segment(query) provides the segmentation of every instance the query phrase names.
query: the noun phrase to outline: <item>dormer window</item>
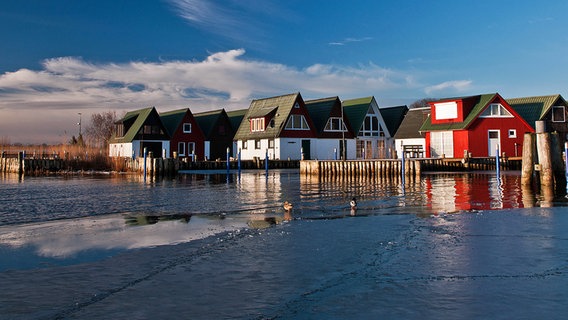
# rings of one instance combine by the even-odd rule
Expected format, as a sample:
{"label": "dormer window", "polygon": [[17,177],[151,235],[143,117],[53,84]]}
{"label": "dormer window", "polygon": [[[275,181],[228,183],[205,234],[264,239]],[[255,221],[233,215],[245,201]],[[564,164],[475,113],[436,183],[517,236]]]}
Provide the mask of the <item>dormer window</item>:
{"label": "dormer window", "polygon": [[479,116],[482,117],[512,117],[512,114],[508,111],[506,110],[504,106],[498,103],[493,103],[495,104],[490,104],[488,108]]}
{"label": "dormer window", "polygon": [[327,123],[324,129],[324,131],[334,131],[336,132],[347,131],[345,125],[340,117],[333,117],[329,118]]}
{"label": "dormer window", "polygon": [[250,120],[250,126],[251,132],[254,132],[265,131],[265,118],[263,117],[259,118],[254,118]]}
{"label": "dormer window", "polygon": [[309,130],[309,127],[305,118],[303,115],[299,115],[293,114],[294,115],[290,115],[285,128],[289,130]]}
{"label": "dormer window", "polygon": [[565,122],[565,106],[553,106],[552,109],[552,122]]}

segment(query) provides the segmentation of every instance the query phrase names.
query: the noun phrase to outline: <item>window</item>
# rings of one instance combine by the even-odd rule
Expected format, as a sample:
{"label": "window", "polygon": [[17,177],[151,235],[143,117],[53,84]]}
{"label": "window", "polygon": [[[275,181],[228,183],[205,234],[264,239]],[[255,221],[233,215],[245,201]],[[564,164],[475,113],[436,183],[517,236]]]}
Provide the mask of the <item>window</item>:
{"label": "window", "polygon": [[268,147],[270,148],[274,148],[274,139],[269,139],[268,142]]}
{"label": "window", "polygon": [[508,137],[511,138],[515,138],[517,137],[516,130],[517,129],[509,129],[508,132]]}
{"label": "window", "polygon": [[299,103],[297,101],[294,105],[294,108],[299,109],[300,107]]}
{"label": "window", "polygon": [[185,143],[183,142],[179,142],[178,145],[178,155],[180,156],[184,156],[185,154]]}
{"label": "window", "polygon": [[291,130],[309,130],[309,127],[305,118],[303,115],[290,115],[290,116],[287,123],[285,128]]}
{"label": "window", "polygon": [[324,131],[346,131],[346,128],[341,118],[337,117],[331,117],[328,121],[324,129]]}
{"label": "window", "polygon": [[261,149],[261,141],[260,139],[256,139],[255,142],[255,149]]}
{"label": "window", "polygon": [[247,142],[246,140],[242,142],[242,147],[243,149],[247,149],[248,147],[248,140]]}
{"label": "window", "polygon": [[371,109],[368,113],[363,123],[363,126],[359,133],[359,136],[384,136],[384,133],[379,123],[378,115],[376,115],[374,111]]}
{"label": "window", "polygon": [[142,127],[139,132],[141,134],[161,134],[163,133],[159,125],[149,125],[147,124]]}
{"label": "window", "polygon": [[122,124],[117,124],[115,127],[115,132],[117,137],[121,137],[124,136],[124,124],[120,123]]}
{"label": "window", "polygon": [[262,118],[255,118],[251,119],[251,132],[265,131],[265,120],[262,116]]}
{"label": "window", "polygon": [[192,155],[195,154],[195,143],[193,142],[188,142],[187,145],[187,151],[188,155]]}
{"label": "window", "polygon": [[565,122],[565,106],[553,106],[552,109],[552,122]]}
{"label": "window", "polygon": [[496,103],[494,104],[490,104],[488,108],[479,116],[481,117],[512,117],[511,113],[506,110],[501,104]]}
{"label": "window", "polygon": [[183,133],[191,133],[192,130],[191,123],[184,123],[183,126]]}

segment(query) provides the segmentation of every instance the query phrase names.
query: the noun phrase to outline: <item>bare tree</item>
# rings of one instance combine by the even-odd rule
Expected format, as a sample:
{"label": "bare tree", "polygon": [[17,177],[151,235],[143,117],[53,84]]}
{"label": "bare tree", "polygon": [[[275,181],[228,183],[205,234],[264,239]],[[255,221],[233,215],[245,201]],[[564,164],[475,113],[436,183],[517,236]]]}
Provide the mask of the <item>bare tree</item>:
{"label": "bare tree", "polygon": [[114,125],[117,120],[116,111],[107,111],[105,112],[92,114],[90,124],[86,127],[85,132],[86,137],[89,144],[96,147],[106,148],[113,133],[114,129]]}
{"label": "bare tree", "polygon": [[410,104],[409,109],[415,108],[428,107],[429,107],[428,101],[429,102],[438,100],[434,98],[424,98],[419,100],[418,100]]}

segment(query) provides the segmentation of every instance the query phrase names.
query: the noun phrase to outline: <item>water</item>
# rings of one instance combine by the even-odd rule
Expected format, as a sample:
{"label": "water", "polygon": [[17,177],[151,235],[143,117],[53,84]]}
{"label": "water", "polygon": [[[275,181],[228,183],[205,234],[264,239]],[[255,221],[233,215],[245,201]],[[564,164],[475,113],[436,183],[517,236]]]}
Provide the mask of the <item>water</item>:
{"label": "water", "polygon": [[[145,182],[134,176],[22,178],[2,175],[0,183],[0,316],[11,319],[105,319],[109,318],[230,319],[343,319],[347,318],[494,319],[563,319],[568,309],[568,235],[568,217],[563,197],[542,196],[520,187],[518,174],[505,173],[499,182],[492,173],[427,175],[402,187],[397,181],[323,181],[302,179],[294,169],[269,172],[244,172],[241,176],[218,174],[187,174],[171,180]],[[291,215],[286,215],[281,206],[286,199],[295,205]],[[358,198],[359,209],[352,213],[347,205],[353,196]]]}

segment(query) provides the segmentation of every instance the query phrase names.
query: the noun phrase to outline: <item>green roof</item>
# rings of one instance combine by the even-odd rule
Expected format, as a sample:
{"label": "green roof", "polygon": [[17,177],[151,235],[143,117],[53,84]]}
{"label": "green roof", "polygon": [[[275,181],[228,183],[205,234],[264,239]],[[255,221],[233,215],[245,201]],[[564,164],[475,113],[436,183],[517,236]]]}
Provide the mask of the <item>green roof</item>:
{"label": "green roof", "polygon": [[160,114],[160,117],[164,125],[170,136],[173,136],[186,114],[189,110],[188,108],[184,108],[184,109],[175,110],[163,113]]}
{"label": "green roof", "polygon": [[559,93],[554,95],[514,98],[506,100],[513,109],[534,129],[536,121],[543,120],[552,107],[560,102],[562,105],[566,106],[566,102]]}
{"label": "green roof", "polygon": [[240,125],[247,111],[247,109],[242,109],[240,110],[227,111],[226,113],[230,120],[233,132],[237,132],[236,131]]}
{"label": "green roof", "polygon": [[226,117],[226,113],[224,109],[216,110],[194,114],[194,118],[207,139],[210,139],[214,131],[215,125],[224,114]]}
{"label": "green roof", "polygon": [[122,137],[116,137],[116,136],[111,139],[110,143],[128,143],[133,141],[148,117],[154,112],[155,112],[157,116],[157,112],[154,107],[150,107],[142,109],[128,112],[118,123],[122,122],[125,126],[125,130],[127,125],[131,122],[132,123]]}
{"label": "green roof", "polygon": [[449,101],[456,100],[468,100],[470,99],[475,100],[474,105],[469,113],[465,117],[464,122],[458,122],[438,124],[432,124],[431,119],[431,113],[428,117],[424,122],[419,130],[420,131],[438,131],[461,130],[468,128],[473,122],[483,111],[487,106],[497,95],[497,93],[493,93],[491,94],[485,94],[481,95],[458,98],[444,99],[436,101],[437,102]]}
{"label": "green roof", "polygon": [[354,132],[354,135],[357,136],[362,127],[364,121],[371,104],[374,99],[373,95],[368,97],[347,100],[343,101],[343,111],[345,115],[349,121]]}
{"label": "green roof", "polygon": [[[295,93],[263,99],[253,100],[244,117],[235,135],[234,140],[242,140],[257,139],[274,138],[279,136],[294,105],[298,100],[302,101],[300,93]],[[269,114],[270,112],[274,112],[273,125],[267,125],[264,131],[251,132],[249,122],[248,120],[255,117]]]}
{"label": "green roof", "polygon": [[337,104],[342,104],[337,96],[336,97],[332,97],[314,100],[310,100],[305,102],[306,107],[314,125],[318,133],[319,132],[323,132],[334,107]]}
{"label": "green roof", "polygon": [[404,106],[400,106],[384,108],[379,109],[382,117],[386,125],[391,137],[394,137],[408,110],[408,108],[405,104]]}

